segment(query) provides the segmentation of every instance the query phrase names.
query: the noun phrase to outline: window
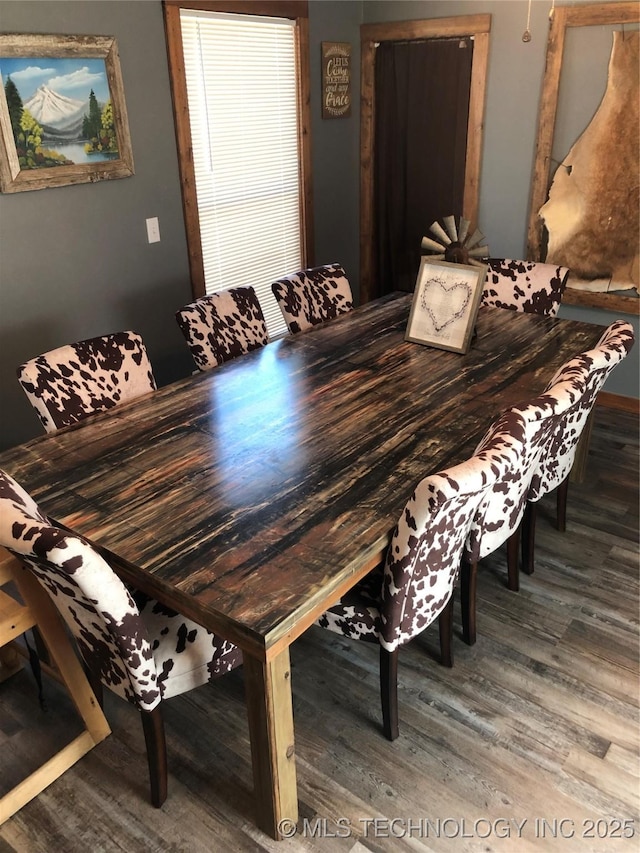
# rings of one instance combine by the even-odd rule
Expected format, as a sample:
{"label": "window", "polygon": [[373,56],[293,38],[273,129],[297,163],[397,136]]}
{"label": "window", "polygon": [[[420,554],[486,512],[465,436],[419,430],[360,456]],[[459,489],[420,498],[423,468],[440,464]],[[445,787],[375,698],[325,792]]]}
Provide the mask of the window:
{"label": "window", "polygon": [[[184,204],[195,298],[230,287],[251,284],[256,288],[272,338],[285,333],[287,328],[269,287],[274,280],[306,266],[308,252],[307,179],[307,151],[303,144],[305,122],[301,107],[308,76],[301,72],[301,28],[299,18],[222,12],[176,4],[164,4],[181,167]],[[287,11],[307,4],[285,3]],[[251,4],[251,8],[261,11],[265,4]]]}

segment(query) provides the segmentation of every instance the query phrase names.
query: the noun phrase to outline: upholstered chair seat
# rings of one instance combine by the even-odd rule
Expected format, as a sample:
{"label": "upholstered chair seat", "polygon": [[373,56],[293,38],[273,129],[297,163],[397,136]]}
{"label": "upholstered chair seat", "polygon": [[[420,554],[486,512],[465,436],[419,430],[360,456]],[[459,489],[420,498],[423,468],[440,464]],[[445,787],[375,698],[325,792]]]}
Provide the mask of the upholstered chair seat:
{"label": "upholstered chair seat", "polygon": [[156,384],[146,349],[140,335],[130,330],[86,340],[54,349],[28,361],[18,369],[18,380],[48,433],[78,422],[91,415],[108,409],[154,391]]}
{"label": "upholstered chair seat", "polygon": [[508,259],[488,258],[487,273],[480,305],[503,308],[525,313],[535,313],[548,316],[555,316],[560,306],[570,269],[545,263]]}
{"label": "upholstered chair seat", "polygon": [[44,587],[66,622],[75,640],[93,686],[100,699],[102,684],[140,711],[147,748],[153,805],[160,806],[167,796],[166,744],[160,709],[162,700],[184,693],[230,671],[242,663],[242,653],[235,645],[141,593],[129,590],[95,548],[83,538],[55,526],[16,481],[0,470],[0,544],[19,558]]}
{"label": "upholstered chair seat", "polygon": [[255,289],[249,285],[221,291],[201,298],[185,306],[176,313],[176,320],[184,336],[197,367],[201,370],[205,370],[265,345],[269,340],[265,319]]}
{"label": "upholstered chair seat", "polygon": [[317,620],[317,624],[345,637],[378,644],[380,648],[380,682],[384,733],[391,741],[398,736],[397,680],[398,650],[438,619],[443,662],[451,666],[452,599],[459,572],[461,555],[474,516],[488,491],[502,480],[516,461],[519,453],[518,440],[506,434],[503,443],[481,451],[465,462],[427,477],[419,483],[408,501],[392,534],[385,561],[365,577]]}
{"label": "upholstered chair seat", "polygon": [[379,564],[344,595],[339,601],[323,614],[318,623],[323,627],[340,634],[350,639],[362,640],[376,644],[380,644],[381,618],[380,613],[381,595],[384,579],[384,564]]}
{"label": "upholstered chair seat", "polygon": [[490,427],[478,446],[476,453],[493,449],[496,441],[502,443],[505,432],[510,434],[517,440],[520,451],[515,463],[503,478],[488,490],[471,522],[462,564],[461,593],[463,636],[468,645],[476,642],[476,590],[478,562],[507,543],[508,588],[516,592],[519,588],[518,549],[521,525],[534,472],[560,417],[578,400],[583,392],[583,385],[574,377],[571,381],[555,383],[541,395],[527,403],[513,407],[502,414]]}
{"label": "upholstered chair seat", "polygon": [[272,284],[272,290],[281,310],[290,333],[295,334],[334,318],[353,309],[353,298],[351,288],[344,269],[338,264],[330,264],[300,271],[277,281]]}
{"label": "upholstered chair seat", "polygon": [[548,393],[560,383],[577,383],[583,390],[579,397],[558,421],[546,444],[545,451],[540,457],[533,471],[528,497],[527,508],[523,522],[522,551],[524,571],[530,574],[534,571],[534,545],[537,502],[547,494],[557,489],[557,524],[559,530],[564,531],[566,526],[566,513],[569,479],[580,440],[588,431],[588,424],[599,392],[610,374],[632,349],[635,336],[633,326],[625,320],[615,320],[606,330],[594,349],[580,354],[570,360],[554,375],[547,388]]}

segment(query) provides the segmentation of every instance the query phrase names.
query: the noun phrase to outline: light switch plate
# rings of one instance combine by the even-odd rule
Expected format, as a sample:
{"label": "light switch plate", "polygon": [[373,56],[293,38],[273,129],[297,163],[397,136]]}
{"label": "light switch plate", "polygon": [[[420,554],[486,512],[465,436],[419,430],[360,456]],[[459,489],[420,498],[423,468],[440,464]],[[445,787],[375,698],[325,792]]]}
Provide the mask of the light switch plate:
{"label": "light switch plate", "polygon": [[156,217],[146,219],[147,234],[149,244],[153,243],[160,242],[159,222],[157,217]]}

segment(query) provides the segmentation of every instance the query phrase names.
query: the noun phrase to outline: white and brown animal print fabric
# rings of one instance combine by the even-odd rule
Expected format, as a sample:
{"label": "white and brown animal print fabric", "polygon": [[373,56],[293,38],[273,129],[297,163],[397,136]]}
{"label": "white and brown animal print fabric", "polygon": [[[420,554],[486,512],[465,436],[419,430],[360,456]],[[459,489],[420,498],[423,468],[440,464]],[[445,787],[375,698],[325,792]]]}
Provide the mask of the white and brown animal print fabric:
{"label": "white and brown animal print fabric", "polygon": [[106,562],[86,540],[57,527],[45,516],[24,489],[4,471],[0,471],[0,543],[27,565],[46,590],[68,625],[88,666],[104,685],[141,710],[150,711],[162,700],[199,686],[241,664],[241,651],[234,645],[140,593],[131,594]]}
{"label": "white and brown animal print fabric", "polygon": [[186,340],[197,367],[201,370],[205,370],[265,345],[269,341],[266,323],[255,289],[250,286],[229,289],[203,297],[184,307],[176,313],[176,320]]}
{"label": "white and brown animal print fabric", "polygon": [[141,337],[136,332],[126,331],[82,341],[55,349],[30,360],[18,368],[18,379],[30,402],[36,411],[47,432],[53,432],[87,417],[156,390],[156,385],[149,359]]}
{"label": "white and brown animal print fabric", "polygon": [[631,324],[623,320],[617,320],[609,326],[594,349],[580,354],[568,362],[558,371],[549,384],[548,392],[559,383],[573,383],[582,389],[580,396],[559,420],[548,441],[545,451],[534,470],[528,499],[535,502],[561,484],[569,475],[575,459],[578,443],[596,401],[597,395],[611,372],[630,352],[634,343],[634,330]]}
{"label": "white and brown animal print fabric", "polygon": [[508,435],[461,464],[427,477],[420,482],[409,500],[393,532],[385,564],[368,575],[318,619],[317,624],[350,638],[379,643],[389,652],[408,642],[435,621],[448,603],[458,577],[462,551],[472,519],[488,490],[500,483],[515,463],[519,452],[518,441]]}
{"label": "white and brown animal print fabric", "polygon": [[503,442],[505,433],[510,433],[519,441],[520,451],[517,461],[502,479],[488,490],[472,522],[466,548],[466,560],[476,562],[499,548],[518,528],[525,510],[531,482],[535,469],[547,448],[549,439],[559,420],[582,395],[584,386],[574,378],[567,382],[563,381],[555,383],[541,395],[527,404],[510,408],[499,417],[484,436],[476,452],[493,448],[496,442]]}
{"label": "white and brown animal print fabric", "polygon": [[489,258],[481,304],[485,306],[504,308],[524,313],[535,313],[548,316],[555,316],[560,306],[570,269],[549,264],[517,260]]}
{"label": "white and brown animal print fabric", "polygon": [[353,300],[351,288],[343,268],[337,264],[331,264],[301,271],[272,283],[272,290],[281,310],[291,334],[306,330],[353,309]]}

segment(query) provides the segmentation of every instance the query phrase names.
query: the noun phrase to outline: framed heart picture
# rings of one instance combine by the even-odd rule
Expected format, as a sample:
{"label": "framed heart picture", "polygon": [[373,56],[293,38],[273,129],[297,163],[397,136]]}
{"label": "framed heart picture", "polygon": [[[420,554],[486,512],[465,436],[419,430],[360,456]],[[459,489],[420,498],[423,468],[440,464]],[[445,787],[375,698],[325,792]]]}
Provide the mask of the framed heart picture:
{"label": "framed heart picture", "polygon": [[405,340],[465,354],[469,350],[486,275],[486,265],[465,265],[433,260],[423,256],[420,265],[405,336]]}

